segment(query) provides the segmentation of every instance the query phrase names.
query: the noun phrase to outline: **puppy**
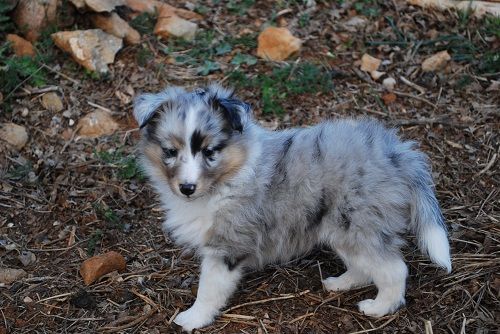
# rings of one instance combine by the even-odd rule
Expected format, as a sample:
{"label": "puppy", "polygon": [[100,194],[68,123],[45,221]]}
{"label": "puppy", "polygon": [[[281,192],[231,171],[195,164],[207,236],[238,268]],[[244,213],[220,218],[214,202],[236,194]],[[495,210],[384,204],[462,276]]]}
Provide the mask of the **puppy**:
{"label": "puppy", "polygon": [[347,271],[338,277],[329,277],[322,282],[329,291],[349,290],[355,287],[373,283],[378,289],[377,297],[359,302],[359,310],[367,315],[378,317],[393,312],[404,303],[407,270],[400,249],[405,242],[401,235],[409,231],[416,233],[420,248],[434,263],[450,272],[451,264],[446,228],[433,189],[432,180],[426,156],[414,148],[415,142],[400,140],[395,133],[373,120],[342,120],[325,122],[310,128],[269,131],[259,126],[252,118],[250,106],[234,97],[232,92],[216,85],[190,91],[175,87],[169,88],[157,94],[143,94],[135,100],[134,114],[142,130],[141,150],[143,167],[160,196],[167,216],[162,226],[178,244],[194,249],[201,258],[201,272],[197,298],[192,307],[178,315],[174,321],[187,331],[209,325],[235,290],[244,270],[261,268],[270,263],[284,262],[310,251],[316,245],[329,245],[345,263]]}

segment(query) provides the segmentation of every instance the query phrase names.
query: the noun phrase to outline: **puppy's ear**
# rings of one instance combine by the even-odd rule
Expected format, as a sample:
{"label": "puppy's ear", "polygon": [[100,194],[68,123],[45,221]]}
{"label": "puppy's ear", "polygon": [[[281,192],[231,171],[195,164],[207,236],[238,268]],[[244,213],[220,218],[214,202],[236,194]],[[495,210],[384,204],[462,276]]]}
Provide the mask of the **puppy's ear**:
{"label": "puppy's ear", "polygon": [[250,105],[237,99],[231,98],[225,99],[219,99],[218,102],[224,118],[228,123],[232,129],[241,133],[251,111]]}
{"label": "puppy's ear", "polygon": [[134,116],[138,123],[140,128],[144,127],[151,121],[158,112],[160,107],[165,104],[169,102],[174,102],[179,95],[180,95],[186,92],[178,87],[171,87],[159,93],[155,94],[148,93],[140,95],[134,99],[134,108],[133,112]]}
{"label": "puppy's ear", "polygon": [[209,100],[214,110],[220,112],[230,128],[241,133],[243,130],[251,115],[251,109],[250,105],[235,98],[232,90],[226,89],[217,84],[213,84],[208,87],[207,92],[209,97]]}

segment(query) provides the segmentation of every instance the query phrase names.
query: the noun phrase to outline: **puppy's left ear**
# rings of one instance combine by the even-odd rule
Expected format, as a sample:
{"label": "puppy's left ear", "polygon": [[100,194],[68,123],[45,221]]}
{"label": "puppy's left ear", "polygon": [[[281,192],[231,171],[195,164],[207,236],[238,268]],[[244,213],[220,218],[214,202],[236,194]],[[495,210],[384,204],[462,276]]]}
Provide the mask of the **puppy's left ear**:
{"label": "puppy's left ear", "polygon": [[158,98],[158,94],[151,94],[143,94],[136,97],[134,101],[134,105],[133,114],[141,129],[148,124],[148,123],[154,116],[158,109],[162,105],[163,100]]}
{"label": "puppy's left ear", "polygon": [[138,123],[140,128],[144,128],[159,111],[160,107],[164,104],[175,101],[177,97],[186,92],[182,88],[176,87],[170,87],[156,94],[148,93],[140,95],[134,99],[134,108],[133,112],[134,116]]}
{"label": "puppy's left ear", "polygon": [[242,133],[244,126],[248,120],[251,112],[251,108],[249,104],[234,98],[222,98],[218,100],[224,119],[228,122],[228,123],[232,129],[241,133]]}

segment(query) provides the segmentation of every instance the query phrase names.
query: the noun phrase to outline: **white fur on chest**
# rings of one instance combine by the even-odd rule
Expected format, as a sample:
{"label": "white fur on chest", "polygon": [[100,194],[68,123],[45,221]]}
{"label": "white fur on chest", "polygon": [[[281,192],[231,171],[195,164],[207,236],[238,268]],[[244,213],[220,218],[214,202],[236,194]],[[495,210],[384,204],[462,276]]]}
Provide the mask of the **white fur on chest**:
{"label": "white fur on chest", "polygon": [[198,249],[203,247],[207,241],[209,232],[214,223],[214,216],[224,199],[220,194],[211,196],[207,198],[200,198],[191,202],[186,201],[172,194],[162,196],[163,205],[166,210],[166,218],[163,223],[163,227],[177,243],[190,248]]}

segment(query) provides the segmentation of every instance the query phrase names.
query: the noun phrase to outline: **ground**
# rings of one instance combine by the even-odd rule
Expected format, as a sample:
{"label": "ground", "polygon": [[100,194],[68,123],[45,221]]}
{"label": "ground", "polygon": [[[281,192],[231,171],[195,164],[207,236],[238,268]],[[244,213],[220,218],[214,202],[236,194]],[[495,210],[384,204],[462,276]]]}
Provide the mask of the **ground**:
{"label": "ground", "polygon": [[[343,273],[343,265],[331,250],[321,249],[285,265],[268,266],[265,270],[249,273],[228,305],[229,310],[211,326],[200,330],[204,333],[433,333],[493,333],[498,331],[500,282],[499,137],[500,96],[493,80],[499,80],[499,19],[475,19],[470,13],[440,12],[412,7],[400,0],[322,1],[289,1],[214,1],[195,3],[195,10],[205,16],[195,41],[159,40],[151,33],[151,17],[141,16],[133,23],[144,33],[141,45],[122,48],[106,77],[85,71],[45,39],[37,46],[46,52],[38,61],[36,75],[2,93],[5,100],[0,113],[0,122],[13,122],[27,127],[31,139],[20,152],[4,147],[0,158],[0,267],[25,269],[29,276],[10,285],[0,286],[0,333],[113,333],[167,333],[179,331],[170,324],[177,313],[189,307],[195,298],[199,261],[170,242],[160,230],[162,215],[157,198],[137,167],[135,146],[139,136],[132,115],[131,95],[159,90],[167,85],[195,86],[217,80],[235,88],[239,96],[253,105],[256,116],[266,127],[306,126],[326,118],[370,116],[396,127],[403,138],[418,141],[432,163],[437,192],[449,230],[453,263],[451,275],[434,267],[415,247],[412,235],[404,252],[409,268],[405,308],[378,320],[358,313],[356,302],[376,295],[373,285],[342,293],[325,293],[320,279]],[[256,37],[265,25],[285,25],[304,42],[300,54],[287,62],[268,62],[256,58]],[[112,273],[85,287],[79,273],[80,264],[87,258],[113,249],[126,257],[127,267],[123,273]],[[108,111],[122,126],[116,134],[95,139],[80,139],[69,119],[77,121],[97,107]],[[389,95],[381,83],[359,69],[359,60],[365,52],[384,61],[380,69],[397,80],[394,96]],[[446,49],[453,58],[446,68],[426,74],[419,69],[424,58]],[[62,95],[66,113],[46,111],[39,102],[46,86]],[[78,15],[73,25],[88,26],[84,13]],[[26,267],[19,259],[29,256]],[[181,7],[185,2],[171,3]]]}

